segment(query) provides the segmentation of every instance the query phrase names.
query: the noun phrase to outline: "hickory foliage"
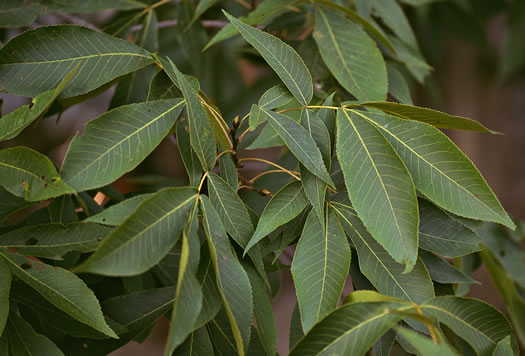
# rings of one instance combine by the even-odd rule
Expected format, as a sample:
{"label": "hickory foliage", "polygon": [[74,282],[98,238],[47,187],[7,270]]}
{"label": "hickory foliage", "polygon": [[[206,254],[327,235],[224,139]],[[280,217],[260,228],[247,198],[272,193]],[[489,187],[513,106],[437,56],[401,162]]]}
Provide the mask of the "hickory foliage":
{"label": "hickory foliage", "polygon": [[[105,355],[134,340],[143,342],[161,316],[171,320],[164,355],[276,355],[276,325],[270,302],[277,297],[283,273],[291,272],[298,301],[290,324],[289,355],[363,355],[373,349],[376,355],[388,355],[392,348],[425,355],[518,355],[517,337],[524,342],[524,254],[519,248],[520,232],[472,162],[440,129],[453,129],[495,133],[476,121],[413,105],[408,84],[425,80],[431,69],[421,54],[405,11],[432,1],[419,0],[336,1],[332,0],[195,1],[106,0],[102,1],[0,0],[0,24],[3,44],[0,50],[0,87],[3,92],[33,100],[0,118],[0,226],[0,355]],[[41,125],[91,97],[112,94],[108,110],[87,123],[81,133],[72,133],[65,157],[48,156],[14,140],[28,128],[34,136]],[[484,262],[503,297],[513,326],[501,312],[481,301],[465,297],[474,280],[470,274]],[[171,142],[171,153],[161,159],[168,165],[180,154],[186,181],[173,179],[142,164],[161,143]],[[41,18],[81,23],[42,26]],[[344,284],[352,285],[354,292],[343,294]],[[253,151],[273,147],[281,150]]]}

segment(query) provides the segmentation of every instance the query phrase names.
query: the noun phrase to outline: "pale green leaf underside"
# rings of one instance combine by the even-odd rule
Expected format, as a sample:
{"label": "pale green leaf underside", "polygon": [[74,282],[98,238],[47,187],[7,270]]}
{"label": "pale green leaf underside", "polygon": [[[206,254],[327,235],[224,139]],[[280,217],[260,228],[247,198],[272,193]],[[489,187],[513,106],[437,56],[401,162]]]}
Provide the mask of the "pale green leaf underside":
{"label": "pale green leaf underside", "polygon": [[357,25],[345,18],[342,14],[335,10],[318,7],[316,11],[316,24],[313,35],[324,62],[341,85],[359,100],[385,100],[387,92],[387,76],[385,64],[382,55],[374,41]]}
{"label": "pale green leaf underside", "polygon": [[447,136],[431,126],[420,122],[403,120],[383,114],[361,112],[360,114],[370,122],[374,123],[392,145],[407,167],[413,179],[417,189],[439,206],[455,214],[465,217],[496,222],[513,229],[515,225],[508,216],[498,200],[474,165],[454,144]]}
{"label": "pale green leaf underside", "polygon": [[353,209],[346,203],[342,203],[335,201],[331,203],[334,210],[337,214],[339,220],[356,247],[359,259],[359,265],[361,271],[380,293],[390,296],[417,303],[421,303],[433,297],[434,295],[434,288],[426,267],[419,259],[410,273],[403,273],[403,266],[393,260],[385,250],[371,237]]}
{"label": "pale green leaf underside", "polygon": [[38,201],[74,192],[73,189],[63,182],[49,158],[31,149],[24,147],[7,148],[0,151],[0,184],[9,192],[28,201]]}
{"label": "pale green leaf underside", "polygon": [[84,134],[75,136],[69,147],[61,171],[62,179],[78,191],[82,191],[107,185],[134,168],[147,157],[169,132],[182,110],[184,102],[180,99],[171,99],[126,105],[112,110],[89,122],[86,126]]}
{"label": "pale green leaf underside", "polygon": [[48,265],[34,261],[22,256],[14,254],[0,252],[1,257],[3,257],[11,272],[34,289],[51,303],[68,314],[75,319],[90,326],[99,331],[111,337],[116,338],[116,334],[109,327],[104,319],[99,303],[94,294],[86,285],[82,280],[72,273],[61,268]]}
{"label": "pale green leaf underside", "polygon": [[211,257],[214,267],[218,286],[235,341],[237,352],[243,356],[248,347],[250,331],[250,325],[252,317],[253,307],[252,292],[248,277],[246,273],[237,259],[233,254],[227,235],[217,213],[208,198],[204,196],[200,196],[202,209],[204,217],[204,225],[206,232]]}
{"label": "pale green leaf underside", "polygon": [[300,182],[293,182],[288,184],[276,193],[268,203],[263,212],[260,218],[254,234],[246,247],[245,251],[249,250],[254,245],[277,228],[296,217],[306,206],[308,202],[307,198],[303,190]]}
{"label": "pale green leaf underside", "polygon": [[374,342],[389,329],[399,322],[402,317],[401,315],[389,313],[388,309],[406,308],[407,307],[396,303],[383,303],[363,303],[347,304],[331,313],[324,319],[313,327],[298,343],[290,352],[290,356],[339,355],[362,355],[373,346]]}
{"label": "pale green leaf underside", "polygon": [[103,210],[103,211],[84,220],[84,222],[93,222],[106,225],[113,226],[117,226],[121,224],[128,216],[132,214],[137,207],[144,201],[150,198],[154,194],[144,194],[136,196],[127,199],[117,204],[111,206]]}
{"label": "pale green leaf underside", "polygon": [[397,261],[405,264],[408,271],[415,264],[417,259],[419,214],[414,184],[404,164],[388,142],[375,127],[355,111],[339,110],[337,116],[337,154],[341,167],[350,199],[359,216],[371,234],[388,252]]}
{"label": "pale green leaf underside", "polygon": [[325,226],[321,225],[315,211],[311,211],[305,224],[303,232],[295,252],[291,269],[294,280],[302,322],[303,331],[307,332],[318,322],[337,307],[350,266],[350,249],[345,235],[335,216],[333,211],[327,209],[324,220]]}
{"label": "pale green leaf underside", "polygon": [[267,33],[247,25],[225,12],[224,13],[228,19],[246,40],[257,50],[276,73],[301,105],[307,105],[313,97],[313,85],[310,73],[304,62],[293,48],[276,37]]}
{"label": "pale green leaf underside", "polygon": [[2,235],[0,239],[0,248],[14,248],[19,254],[35,256],[53,259],[60,259],[60,257],[71,251],[88,252],[95,250],[101,241],[111,232],[111,228],[92,223],[83,223],[72,223],[66,227],[61,224],[54,223],[22,227]]}
{"label": "pale green leaf underside", "polygon": [[468,342],[480,356],[487,356],[492,355],[498,341],[508,335],[512,335],[512,329],[509,323],[503,314],[491,306],[481,301],[474,299],[451,296],[444,296],[442,297],[437,297],[425,303],[421,307],[424,314],[437,318],[440,322],[446,325],[454,332]]}
{"label": "pale green leaf underside", "polygon": [[16,95],[34,97],[46,91],[57,87],[62,80],[65,73],[70,73],[79,63],[79,68],[61,95],[65,97],[69,97],[87,93],[120,76],[137,70],[149,64],[153,63],[153,59],[148,52],[135,45],[128,42],[88,28],[72,25],[56,25],[58,26],[41,27],[34,30],[27,31],[9,41],[5,46],[0,49],[0,76],[6,91]]}
{"label": "pale green leaf underside", "polygon": [[140,204],[136,210],[116,229],[108,236],[89,259],[76,268],[76,272],[88,272],[111,276],[128,276],[140,274],[148,270],[159,262],[170,250],[178,240],[189,210],[197,197],[196,189],[185,187],[183,188],[168,188],[155,193],[152,197]]}

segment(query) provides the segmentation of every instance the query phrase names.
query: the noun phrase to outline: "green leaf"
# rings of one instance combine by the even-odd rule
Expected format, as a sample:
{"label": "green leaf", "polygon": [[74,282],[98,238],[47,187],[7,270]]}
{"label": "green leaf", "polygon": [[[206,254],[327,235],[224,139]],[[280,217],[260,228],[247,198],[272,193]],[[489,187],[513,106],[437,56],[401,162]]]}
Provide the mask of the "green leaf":
{"label": "green leaf", "polygon": [[479,300],[452,296],[443,296],[432,299],[420,305],[424,314],[434,317],[451,329],[451,330],[470,344],[479,356],[491,355],[495,348],[499,340],[508,335],[512,335],[512,329],[509,323],[503,314],[491,306]]}
{"label": "green leaf", "polygon": [[250,26],[240,21],[224,11],[223,11],[228,19],[240,33],[244,38],[248,42],[256,49],[277,74],[299,103],[305,106],[309,103],[313,95],[313,88],[312,79],[309,71],[301,58],[293,48],[276,37],[267,33]]}
{"label": "green leaf", "polygon": [[64,89],[75,73],[78,67],[78,65],[65,77],[55,89],[51,89],[33,98],[31,104],[23,105],[10,113],[0,118],[0,141],[10,139],[18,135],[25,128],[36,119],[45,113],[49,108],[53,102]]}
{"label": "green leaf", "polygon": [[436,281],[440,283],[456,283],[479,284],[481,283],[473,279],[446,261],[431,253],[426,251],[420,251],[419,255],[425,265],[432,280]]}
{"label": "green leaf", "polygon": [[153,62],[151,55],[146,51],[135,45],[128,42],[88,28],[72,25],[58,25],[41,27],[24,32],[11,40],[0,49],[0,75],[3,79],[2,84],[6,91],[16,95],[34,97],[45,91],[56,88],[63,79],[64,73],[69,73],[79,64],[81,64],[66,88],[62,92],[61,97],[70,97],[87,93],[120,76],[137,70]]}
{"label": "green leaf", "polygon": [[221,296],[218,289],[216,280],[216,275],[214,271],[214,266],[207,243],[202,245],[201,254],[202,255],[197,273],[197,277],[200,282],[201,288],[203,292],[203,298],[202,307],[198,318],[194,325],[195,328],[202,327],[215,317],[221,308],[222,302]]}
{"label": "green leaf", "polygon": [[[260,340],[267,356],[276,356],[276,326],[274,316],[264,281],[257,273],[257,271],[248,265],[244,265],[246,271],[249,278],[253,293],[254,311],[254,317],[257,328],[256,329]],[[253,336],[251,341],[253,343]]]}
{"label": "green leaf", "polygon": [[109,111],[88,123],[83,134],[75,136],[70,145],[61,170],[61,174],[64,180],[78,191],[82,191],[107,185],[134,168],[147,157],[169,132],[183,108],[183,101],[179,99],[166,100],[126,105]]}
{"label": "green leaf", "polygon": [[12,355],[23,356],[41,355],[58,356],[64,356],[63,352],[50,340],[43,335],[37,334],[32,327],[31,324],[24,320],[15,313],[14,312],[9,315],[8,329],[9,343]]}
{"label": "green leaf", "polygon": [[260,218],[255,232],[249,241],[245,249],[247,251],[263,238],[272,232],[278,227],[291,220],[297,216],[305,208],[308,203],[307,198],[303,191],[301,183],[296,181],[288,184],[277,192],[267,204]]}
{"label": "green leaf", "polygon": [[429,202],[424,199],[419,199],[420,218],[419,237],[420,248],[436,253],[445,257],[450,258],[466,255],[481,250],[481,241],[477,234]]}
{"label": "green leaf", "polygon": [[341,203],[334,201],[331,205],[338,217],[341,224],[353,242],[356,248],[359,259],[359,266],[361,271],[380,293],[419,304],[433,297],[434,293],[433,285],[427,270],[422,262],[419,259],[410,273],[404,273],[402,265],[396,263],[380,245],[371,237],[353,209],[346,203]]}
{"label": "green leaf", "polygon": [[310,136],[309,132],[298,123],[292,119],[285,115],[270,111],[263,110],[268,116],[268,120],[272,127],[278,134],[292,153],[310,172],[318,177],[333,187],[333,183],[324,163],[321,152],[314,139]]}
{"label": "green leaf", "polygon": [[432,339],[417,332],[413,330],[403,327],[397,327],[396,330],[398,334],[398,337],[400,337],[410,344],[413,348],[414,347],[418,354],[427,356],[431,356],[454,355],[459,356],[459,354],[454,350],[446,343],[435,343]]}
{"label": "green leaf", "polygon": [[11,285],[11,279],[12,281],[11,273],[6,263],[0,257],[0,335],[2,335],[5,326],[8,318],[9,312],[9,297]]}
{"label": "green leaf", "polygon": [[510,316],[516,334],[522,343],[525,341],[525,302],[518,291],[514,282],[510,277],[508,272],[502,268],[502,266],[498,264],[494,255],[485,248],[480,254],[484,265],[487,269],[491,278],[499,293],[502,296],[507,312]]}
{"label": "green leaf", "polygon": [[79,13],[85,13],[94,12],[111,9],[116,10],[127,10],[141,8],[145,8],[147,5],[143,2],[136,0],[106,0],[103,2],[95,2],[80,0],[52,0],[52,4],[51,9],[58,11],[63,11]]}
{"label": "green leaf", "polygon": [[[233,329],[230,323],[227,313],[223,307],[211,322],[207,325],[210,338],[213,346],[214,354],[219,355],[242,355],[242,353],[236,350],[236,341],[233,333]],[[251,327],[249,330],[251,335]],[[248,349],[246,355],[249,351]]]}
{"label": "green leaf", "polygon": [[8,333],[6,332],[2,334],[0,334],[0,352],[4,355],[8,355],[9,350],[9,346]]}
{"label": "green leaf", "polygon": [[327,209],[323,220],[325,225],[321,225],[316,215],[312,210],[308,217],[303,232],[296,249],[291,268],[297,295],[303,329],[305,333],[309,330],[319,321],[335,309],[338,305],[350,266],[350,248],[345,234],[338,222],[333,211]]}
{"label": "green leaf", "polygon": [[178,148],[185,168],[189,179],[190,186],[197,187],[199,184],[201,177],[203,173],[203,169],[200,162],[198,157],[191,147],[188,121],[182,117],[176,124],[176,133]]}
{"label": "green leaf", "polygon": [[146,101],[154,101],[159,100],[172,99],[182,97],[182,93],[174,82],[170,78],[165,71],[159,71],[151,80],[148,90],[147,99]]}
{"label": "green leaf", "polygon": [[408,85],[407,81],[400,70],[398,69],[397,65],[391,62],[387,62],[388,86],[388,92],[395,98],[403,104],[413,105],[410,89]]}
{"label": "green leaf", "polygon": [[374,344],[373,349],[375,356],[389,356],[396,337],[396,333],[392,330],[389,330]]}
{"label": "green leaf", "polygon": [[[75,268],[76,272],[88,272],[111,276],[132,276],[145,272],[155,265],[165,256],[178,240],[188,213],[197,198],[197,191],[192,188],[185,187],[181,188],[166,188],[156,193],[149,199],[140,204],[132,214],[104,240],[95,252],[82,264]],[[144,248],[145,244],[154,248]]]}
{"label": "green leaf", "polygon": [[127,199],[117,204],[111,206],[105,209],[101,212],[88,218],[82,221],[86,222],[92,222],[105,225],[113,226],[117,226],[124,222],[136,209],[142,202],[152,197],[154,194],[142,194]]}
{"label": "green leaf", "polygon": [[362,113],[369,121],[374,123],[392,145],[396,151],[405,163],[415,183],[417,189],[439,206],[457,215],[469,218],[497,222],[514,229],[515,225],[511,220],[479,172],[469,159],[461,152],[447,136],[438,130],[426,124],[418,122],[403,120],[383,114]]}
{"label": "green leaf", "polygon": [[0,186],[0,226],[3,221],[6,218],[18,211],[32,205],[32,203],[28,202],[21,198],[15,196],[11,194],[6,190]]}
{"label": "green leaf", "polygon": [[11,0],[9,1],[4,1],[0,2],[0,27],[5,28],[9,28],[25,26],[31,24],[36,18],[36,17],[45,12],[43,8],[47,7],[39,2],[29,2],[22,0]]}
{"label": "green leaf", "polygon": [[239,181],[236,167],[230,155],[228,154],[223,154],[219,159],[220,176],[224,179],[233,190],[236,193],[239,183]]}
{"label": "green leaf", "polygon": [[4,187],[9,192],[28,201],[39,201],[74,192],[58,175],[53,163],[45,156],[31,149],[24,147],[17,147],[0,150],[0,185]]}
{"label": "green leaf", "polygon": [[284,85],[280,84],[269,89],[263,94],[259,100],[258,105],[252,106],[252,110],[249,117],[249,126],[251,131],[252,131],[267,120],[267,116],[260,108],[271,110],[287,104],[292,100],[292,96],[288,90]]}
{"label": "green leaf", "polygon": [[203,294],[200,284],[196,277],[200,254],[200,243],[198,233],[197,201],[191,211],[182,234],[182,245],[180,262],[178,271],[177,286],[170,323],[170,328],[164,354],[168,356],[172,354],[174,349],[178,346],[183,343],[187,336],[195,329],[194,324],[198,317],[202,308]]}
{"label": "green leaf", "polygon": [[54,305],[68,314],[75,319],[113,338],[118,338],[112,329],[109,327],[104,319],[99,303],[94,294],[85,284],[82,280],[72,273],[61,268],[52,266],[15,254],[0,252],[1,255],[13,274],[33,288],[47,300]]}
{"label": "green leaf", "polygon": [[42,257],[52,259],[59,259],[67,253],[71,251],[88,252],[94,251],[100,243],[112,230],[111,228],[92,223],[73,223],[65,227],[64,225],[54,223],[22,227],[2,235],[0,239],[0,248],[6,248],[15,249],[18,254],[27,255]]}
{"label": "green leaf", "polygon": [[297,303],[296,303],[293,309],[292,315],[290,323],[289,342],[289,348],[292,349],[304,335],[301,323],[301,320],[299,308]]}
{"label": "green leaf", "polygon": [[506,337],[500,340],[497,345],[492,355],[495,356],[513,356],[514,352],[511,346],[511,338],[510,336],[506,336]]}
{"label": "green leaf", "polygon": [[385,24],[389,27],[398,38],[407,44],[412,47],[417,48],[417,41],[411,26],[410,25],[406,16],[401,7],[396,1],[390,0],[374,0],[374,13],[383,20]]}
{"label": "green leaf", "polygon": [[243,202],[234,190],[220,177],[215,174],[211,173],[208,176],[208,186],[209,198],[215,209],[228,234],[244,249],[247,245],[254,232],[254,229],[249,217],[248,212]]}
{"label": "green leaf", "polygon": [[162,65],[167,74],[173,81],[178,83],[183,94],[186,104],[186,109],[189,125],[190,140],[191,146],[196,154],[203,168],[208,171],[212,170],[215,165],[216,155],[216,146],[212,128],[205,110],[198,97],[198,95],[194,90],[187,79],[178,69],[169,58],[164,59],[160,59]]}
{"label": "green leaf", "polygon": [[[104,301],[102,308],[107,316],[121,325],[128,331],[121,337],[124,338],[139,337],[141,333],[148,332],[159,317],[165,314],[172,307],[175,294],[175,287],[166,287],[164,288],[158,288],[139,291],[110,298]],[[127,332],[131,334],[126,336]]]}
{"label": "green leaf", "polygon": [[47,207],[50,222],[65,225],[79,221],[77,213],[75,204],[71,196],[66,195],[55,198]]}
{"label": "green leaf", "polygon": [[374,41],[357,25],[345,18],[343,14],[336,10],[317,7],[316,12],[316,23],[313,35],[323,60],[340,84],[351,94],[361,101],[370,100],[385,100],[387,92],[387,76],[385,64],[382,55]]}
{"label": "green leaf", "polygon": [[175,356],[214,356],[213,347],[206,327],[201,327],[189,335],[181,346],[177,348],[173,354]]}
{"label": "green leaf", "polygon": [[357,303],[345,305],[337,309],[313,327],[299,342],[290,352],[290,356],[329,355],[364,355],[373,345],[375,341],[389,329],[399,322],[403,316],[397,314],[391,313],[391,310],[395,310],[399,308],[408,308],[395,303]]}
{"label": "green leaf", "polygon": [[337,116],[337,156],[343,172],[350,199],[359,216],[370,233],[386,250],[397,262],[405,264],[408,273],[417,261],[419,215],[414,185],[406,167],[388,142],[375,127],[362,117],[359,112],[346,110],[339,110]]}
{"label": "green leaf", "polygon": [[217,285],[221,294],[225,308],[235,341],[237,351],[239,355],[244,355],[249,343],[250,328],[250,324],[252,317],[253,304],[252,297],[252,290],[246,273],[233,253],[223,226],[218,215],[213,206],[207,197],[200,195],[202,209],[204,217],[204,224],[205,230],[217,280]]}
{"label": "green leaf", "polygon": [[378,109],[390,115],[406,120],[423,122],[439,128],[471,131],[489,133],[498,133],[487,128],[478,122],[464,117],[447,114],[433,109],[391,102],[365,102],[358,105]]}
{"label": "green leaf", "polygon": [[193,17],[189,25],[188,26],[192,24],[194,22],[205,12],[212,6],[216,3],[216,0],[200,0],[195,11],[193,15]]}

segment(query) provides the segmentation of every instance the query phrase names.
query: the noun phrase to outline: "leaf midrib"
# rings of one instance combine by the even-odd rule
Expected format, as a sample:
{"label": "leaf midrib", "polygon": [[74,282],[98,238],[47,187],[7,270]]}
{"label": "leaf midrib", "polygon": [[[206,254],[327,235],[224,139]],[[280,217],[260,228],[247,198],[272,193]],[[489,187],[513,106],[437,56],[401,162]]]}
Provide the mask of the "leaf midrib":
{"label": "leaf midrib", "polygon": [[[399,240],[404,248],[407,260],[408,260],[409,253],[405,243],[401,229],[399,225],[396,213],[394,209],[388,192],[382,178],[372,157],[362,137],[349,116],[346,111],[348,110],[343,110],[344,113],[358,137],[360,142],[368,157],[372,165],[381,184],[382,188],[387,200],[390,207],[397,231],[398,232]],[[353,109],[352,112],[356,112]]]}
{"label": "leaf midrib", "polygon": [[97,58],[107,56],[132,56],[144,58],[149,59],[153,61],[153,59],[149,56],[134,53],[122,52],[117,52],[115,53],[101,53],[93,55],[88,55],[84,56],[67,58],[63,59],[48,60],[36,62],[20,62],[0,64],[0,68],[3,67],[13,66],[20,65],[28,65],[35,64],[39,65],[41,64],[58,63],[65,62],[76,61],[93,58]]}
{"label": "leaf midrib", "polygon": [[[382,259],[378,257],[374,251],[369,245],[358,230],[354,226],[333,204],[341,205],[346,208],[346,205],[333,201],[331,201],[332,208],[338,211],[340,216],[344,218],[346,222],[350,225],[372,254],[398,287],[406,296],[409,301],[414,302],[413,300],[403,287],[391,273],[389,269],[384,264]],[[357,217],[356,215],[349,211],[348,212]]]}
{"label": "leaf midrib", "polygon": [[[164,117],[170,112],[185,102],[181,100],[181,101],[172,107],[168,110],[162,113],[146,124],[125,137],[106,150],[106,151],[74,175],[67,179],[71,181],[80,175],[88,169],[93,165],[98,162],[104,157],[114,150],[115,148],[131,138],[131,137],[140,133],[140,132]],[[154,102],[149,102],[152,103]],[[67,160],[67,155],[66,158]]]}
{"label": "leaf midrib", "polygon": [[505,217],[500,215],[482,201],[478,199],[469,191],[454,180],[438,168],[436,167],[419,154],[403,141],[393,133],[386,128],[380,125],[364,115],[356,112],[357,111],[353,110],[352,111],[366,119],[368,121],[372,123],[376,126],[381,130],[383,130],[389,134],[410,151],[416,156],[427,164],[432,168],[452,182],[459,188],[468,194],[472,198],[480,203],[490,211],[501,219],[506,220]]}

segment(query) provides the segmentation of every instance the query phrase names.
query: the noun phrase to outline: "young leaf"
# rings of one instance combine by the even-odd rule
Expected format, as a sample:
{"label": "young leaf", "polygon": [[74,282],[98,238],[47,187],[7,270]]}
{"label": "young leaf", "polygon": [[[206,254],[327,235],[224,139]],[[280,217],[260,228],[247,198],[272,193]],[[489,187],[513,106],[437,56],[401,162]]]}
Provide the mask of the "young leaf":
{"label": "young leaf", "polygon": [[46,26],[24,32],[11,40],[0,49],[0,77],[3,78],[2,84],[7,92],[17,95],[29,97],[34,97],[46,91],[57,87],[62,80],[64,73],[70,73],[79,63],[80,66],[66,88],[62,91],[61,97],[70,97],[87,93],[120,76],[137,70],[149,64],[153,63],[153,59],[148,52],[135,45],[128,42],[88,28],[74,25],[59,25],[55,26]]}
{"label": "young leaf", "polygon": [[32,103],[23,106],[0,118],[0,141],[10,139],[18,135],[26,127],[32,122],[46,112],[53,102],[63,90],[76,72],[78,65],[66,76],[55,89],[51,89],[33,98]]}
{"label": "young leaf", "polygon": [[305,208],[308,203],[307,199],[304,193],[300,182],[293,182],[288,184],[276,193],[268,203],[265,208],[261,216],[256,229],[253,235],[246,246],[245,251],[247,251],[263,238],[272,232],[278,227],[291,220],[297,216]]}
{"label": "young leaf", "polygon": [[303,232],[296,249],[291,269],[296,289],[303,330],[306,333],[318,322],[337,307],[350,266],[350,249],[347,239],[332,210],[327,209],[323,220],[325,225],[321,225],[316,215],[312,210],[308,217]]}
{"label": "young leaf", "polygon": [[223,226],[218,215],[213,206],[207,197],[200,195],[202,209],[204,217],[204,225],[217,280],[217,285],[221,294],[226,312],[232,331],[238,354],[243,356],[249,344],[250,326],[253,308],[252,291],[247,274],[233,253]]}
{"label": "young leaf", "polygon": [[290,356],[330,355],[334,354],[341,355],[363,355],[371,348],[377,339],[401,320],[403,316],[390,312],[400,308],[407,308],[406,306],[395,303],[385,303],[362,303],[348,304],[338,308],[317,324],[298,342],[290,352]]}
{"label": "young leaf", "polygon": [[489,133],[498,133],[487,128],[478,122],[464,117],[447,114],[433,109],[409,105],[390,102],[365,102],[358,105],[378,109],[390,115],[406,120],[423,122],[439,128],[471,131]]}
{"label": "young leaf", "polygon": [[338,217],[341,224],[355,245],[359,259],[360,270],[379,292],[385,295],[394,297],[420,304],[434,296],[434,290],[433,285],[427,270],[422,262],[419,259],[410,273],[403,273],[402,265],[396,263],[380,245],[371,237],[353,209],[346,203],[340,203],[334,200],[331,204]]}
{"label": "young leaf", "polygon": [[24,255],[28,255],[42,257],[52,259],[59,259],[67,253],[71,251],[88,252],[94,251],[100,243],[112,230],[111,228],[92,223],[73,223],[65,227],[64,225],[54,223],[22,227],[2,235],[0,242],[0,248],[5,248],[16,249],[17,253]]}
{"label": "young leaf", "polygon": [[160,59],[164,69],[170,78],[178,83],[180,88],[183,93],[186,104],[186,109],[189,125],[190,140],[191,146],[196,154],[203,168],[208,171],[212,170],[215,165],[216,157],[216,146],[212,128],[205,110],[199,99],[197,94],[191,86],[189,82],[183,74],[178,69],[169,58],[165,59]]}
{"label": "young leaf", "polygon": [[493,221],[514,229],[515,225],[511,220],[479,172],[469,159],[458,149],[446,135],[429,125],[419,122],[403,120],[383,114],[361,113],[369,122],[373,122],[388,140],[405,163],[413,179],[417,189],[427,197],[441,207],[458,215],[474,219]]}
{"label": "young leaf", "polygon": [[117,338],[115,332],[109,327],[104,319],[99,303],[94,294],[86,285],[82,280],[72,273],[61,268],[52,266],[15,254],[0,252],[0,255],[4,260],[13,274],[33,288],[46,299],[51,303],[68,314],[75,319],[113,338]]}
{"label": "young leaf", "polygon": [[477,234],[424,199],[419,199],[420,218],[419,237],[420,248],[436,253],[445,257],[450,258],[466,255],[481,250],[481,241]]}
{"label": "young leaf", "polygon": [[128,218],[142,202],[152,197],[154,195],[151,193],[149,194],[143,194],[132,197],[125,200],[117,204],[113,205],[108,208],[104,209],[103,211],[84,220],[84,222],[92,222],[105,225],[114,226],[118,226]]}
{"label": "young leaf", "polygon": [[445,343],[437,343],[428,337],[424,336],[416,331],[403,327],[398,327],[396,330],[398,334],[398,337],[400,337],[410,344],[413,347],[417,350],[418,354],[430,356],[440,356],[447,355],[454,356],[458,356],[460,355],[447,344]]}
{"label": "young leaf", "polygon": [[250,26],[240,21],[223,10],[224,14],[245,39],[248,42],[256,49],[270,66],[273,69],[300,104],[306,106],[312,98],[313,94],[313,88],[312,79],[309,71],[301,58],[293,48],[276,37],[267,33]]}
{"label": "young leaf", "polygon": [[406,167],[388,142],[374,126],[361,116],[358,112],[346,110],[339,110],[337,116],[337,156],[343,172],[350,199],[359,216],[372,236],[376,239],[397,262],[405,264],[407,273],[411,270],[417,260],[419,215],[414,185]]}
{"label": "young leaf", "polygon": [[78,191],[82,191],[107,185],[134,168],[147,157],[169,132],[183,108],[183,101],[179,99],[166,100],[126,105],[110,111],[89,122],[86,126],[84,134],[75,136],[70,145],[61,170],[61,174],[64,180]]}
{"label": "young leaf", "polygon": [[39,355],[60,356],[64,356],[63,352],[53,342],[43,335],[37,334],[29,323],[13,312],[9,317],[8,327],[9,345],[13,355]]}
{"label": "young leaf", "polygon": [[290,93],[283,84],[279,84],[267,90],[261,97],[257,105],[253,105],[250,113],[249,120],[249,125],[251,131],[255,130],[258,126],[266,121],[267,117],[264,113],[260,108],[271,110],[287,104],[291,101],[292,97]]}
{"label": "young leaf", "polygon": [[297,122],[285,115],[262,109],[268,116],[268,120],[272,127],[278,134],[292,153],[310,172],[318,177],[331,186],[334,185],[327,170],[320,150],[315,141],[305,129]]}
{"label": "young leaf", "polygon": [[9,192],[28,201],[38,201],[74,192],[73,189],[63,182],[52,163],[47,157],[31,149],[24,147],[16,147],[0,150],[0,185],[4,187]]}
{"label": "young leaf", "polygon": [[[184,187],[182,188],[166,188],[156,193],[149,199],[140,204],[136,210],[118,227],[107,237],[94,253],[82,264],[75,268],[76,272],[88,272],[111,276],[132,276],[145,272],[155,265],[165,256],[178,240],[188,213],[197,198],[197,192],[194,188]],[[145,249],[144,244],[153,247]]]}
{"label": "young leaf", "polygon": [[9,268],[2,258],[0,258],[0,335],[2,335],[4,328],[6,324],[9,313],[9,298],[12,277]]}
{"label": "young leaf", "polygon": [[[481,301],[474,299],[451,296],[442,296],[429,300],[421,305],[424,314],[434,317],[447,326],[455,333],[469,343],[479,356],[490,356],[496,347],[498,341],[508,335],[512,335],[512,329],[509,323],[503,314],[491,306]],[[517,352],[517,344],[513,338],[513,349]]]}
{"label": "young leaf", "polygon": [[191,211],[182,234],[182,245],[180,262],[178,271],[177,286],[170,323],[170,328],[164,354],[170,356],[175,348],[183,343],[184,339],[195,329],[194,324],[198,317],[202,307],[203,293],[196,275],[199,262],[200,248],[200,243],[198,233],[197,205],[195,204]]}
{"label": "young leaf", "polygon": [[340,84],[351,94],[361,101],[370,100],[385,100],[387,92],[387,75],[384,60],[376,44],[359,26],[348,20],[339,11],[316,7],[316,24],[313,34],[323,60]]}

